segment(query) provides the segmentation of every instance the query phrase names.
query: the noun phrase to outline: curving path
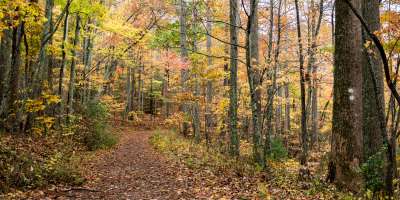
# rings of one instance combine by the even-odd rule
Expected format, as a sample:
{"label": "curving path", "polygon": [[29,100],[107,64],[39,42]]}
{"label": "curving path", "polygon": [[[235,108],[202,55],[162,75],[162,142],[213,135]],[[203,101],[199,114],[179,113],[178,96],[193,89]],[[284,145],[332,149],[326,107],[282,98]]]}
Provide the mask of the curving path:
{"label": "curving path", "polygon": [[88,171],[93,174],[94,180],[87,183],[82,187],[60,192],[54,199],[130,199],[134,200],[143,199],[193,199],[192,195],[185,192],[187,186],[182,179],[175,178],[177,169],[158,153],[150,146],[149,141],[152,131],[136,131],[126,128],[123,133],[120,139],[121,143],[113,150],[100,156],[95,162],[89,165]]}

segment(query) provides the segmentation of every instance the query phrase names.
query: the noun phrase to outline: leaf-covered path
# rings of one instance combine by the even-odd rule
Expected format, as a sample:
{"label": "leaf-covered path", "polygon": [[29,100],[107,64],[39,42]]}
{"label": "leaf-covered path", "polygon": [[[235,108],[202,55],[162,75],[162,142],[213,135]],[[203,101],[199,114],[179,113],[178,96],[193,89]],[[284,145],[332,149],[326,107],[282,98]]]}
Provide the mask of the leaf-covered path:
{"label": "leaf-covered path", "polygon": [[151,135],[152,131],[136,131],[132,128],[125,128],[122,132],[120,142],[115,149],[101,155],[93,163],[89,164],[90,169],[87,170],[92,173],[93,180],[89,181],[82,187],[73,189],[59,193],[55,198],[58,199],[148,199],[183,199],[192,198],[190,194],[185,193],[187,185],[185,185],[184,180],[178,180],[176,177],[176,169],[161,155],[154,150],[150,145],[148,140]]}

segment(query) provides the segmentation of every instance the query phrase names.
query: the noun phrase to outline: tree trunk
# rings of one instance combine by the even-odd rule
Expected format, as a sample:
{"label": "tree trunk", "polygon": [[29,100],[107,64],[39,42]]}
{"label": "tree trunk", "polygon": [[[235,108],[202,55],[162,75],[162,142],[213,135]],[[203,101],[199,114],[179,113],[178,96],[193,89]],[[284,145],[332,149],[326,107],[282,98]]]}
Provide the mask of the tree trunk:
{"label": "tree trunk", "polygon": [[[266,156],[270,150],[271,142],[271,136],[273,132],[272,122],[273,118],[273,111],[274,107],[273,103],[275,94],[276,78],[277,69],[277,65],[273,66],[272,67],[272,69],[268,69],[268,79],[270,79],[272,83],[267,86],[267,91],[268,99],[266,103],[267,103],[266,110],[264,115],[266,115],[266,136],[264,144],[264,156]],[[274,0],[270,0],[269,10],[270,14],[269,23],[268,41],[267,62],[272,65],[272,59],[273,38],[274,16]]]}
{"label": "tree trunk", "polygon": [[24,31],[24,22],[22,22],[12,29],[12,38],[11,61],[11,70],[9,74],[9,85],[6,116],[8,117],[8,124],[11,131],[12,132],[18,131],[17,125],[19,120],[18,113],[18,106],[15,104],[19,97],[19,93],[20,67],[21,62],[20,47]]}
{"label": "tree trunk", "polygon": [[301,133],[300,137],[301,139],[302,153],[300,157],[300,162],[302,166],[306,167],[307,165],[308,150],[307,137],[307,114],[306,112],[305,85],[304,64],[303,48],[302,43],[301,28],[300,13],[299,9],[298,0],[295,0],[296,13],[297,29],[298,46],[299,62],[300,87],[301,91]]}
{"label": "tree trunk", "polygon": [[51,71],[51,67],[49,64],[49,58],[47,54],[46,49],[48,46],[46,42],[45,44],[45,41],[48,36],[52,31],[52,18],[54,2],[53,0],[46,0],[45,16],[47,20],[43,28],[43,33],[41,41],[41,44],[43,44],[40,49],[39,56],[39,64],[38,73],[36,77],[34,77],[40,80],[35,80],[34,82],[38,81],[39,85],[36,85],[36,87],[42,87],[42,81],[46,79],[47,77],[48,84],[50,87],[52,73],[49,71]]}
{"label": "tree trunk", "polygon": [[[186,36],[186,4],[185,0],[180,0],[179,20],[180,28],[180,43],[181,59],[185,62],[186,62],[188,58],[188,54]],[[181,106],[181,110],[184,114],[185,115],[184,120],[182,126],[182,133],[185,137],[186,136],[190,133],[188,133],[189,129],[189,123],[187,119],[188,110],[187,103],[183,102]],[[181,80],[182,92],[187,92],[187,86],[186,82],[188,79],[188,70],[186,69],[182,69],[181,72]]]}
{"label": "tree trunk", "polygon": [[262,128],[261,98],[260,93],[260,79],[261,75],[258,66],[259,57],[258,53],[258,0],[250,0],[250,16],[248,16],[248,21],[246,33],[246,64],[248,77],[248,81],[250,90],[250,104],[252,113],[253,129],[253,153],[255,161],[261,166],[265,166],[264,150],[262,142],[261,130]]}
{"label": "tree trunk", "polygon": [[[66,53],[67,55],[66,48],[68,40],[69,18],[69,8],[66,8],[65,18],[64,20],[63,37],[61,46],[62,52],[62,58],[61,62],[58,86],[58,94],[62,100],[63,94],[63,86],[64,72],[66,65]],[[60,102],[61,106],[60,112],[62,112],[62,101],[61,104]]]}
{"label": "tree trunk", "polygon": [[[163,80],[162,95],[164,99],[163,103],[164,109],[164,115],[165,117],[169,117],[170,113],[170,109],[169,94],[169,64],[167,61],[167,67],[164,74]],[[167,56],[168,54],[168,49],[167,51]]]}
{"label": "tree trunk", "polygon": [[[213,98],[213,87],[212,80],[207,80],[206,87],[206,97],[205,118],[205,136],[207,144],[207,146],[210,142],[210,138],[209,135],[211,131],[213,122],[212,104]],[[212,39],[210,35],[211,33],[212,35],[212,24],[211,22],[212,18],[211,1],[209,0],[207,2],[207,14],[206,12],[207,18],[206,26],[208,34],[207,33],[206,49],[207,47],[208,60],[207,65],[208,63],[208,70],[212,70],[212,59],[211,55]]]}
{"label": "tree trunk", "polygon": [[[359,21],[345,1],[336,1],[335,6],[336,13],[335,32],[335,45],[334,64],[335,68],[334,73],[334,87],[333,108],[331,157],[328,178],[339,186],[356,192],[360,191],[362,184],[362,178],[358,170],[363,160],[362,112],[363,108],[362,101],[362,87],[363,83],[362,76],[362,62],[363,54],[362,49],[361,26]],[[351,2],[358,11],[361,7],[361,0],[352,0]]]}
{"label": "tree trunk", "polygon": [[[363,59],[363,113],[363,125],[364,147],[364,161],[366,161],[378,153],[382,150],[383,139],[382,135],[386,134],[386,130],[381,128],[381,120],[377,113],[385,112],[381,109],[385,108],[384,101],[384,93],[383,74],[381,62],[378,51],[374,46],[366,47],[364,46]],[[379,10],[380,0],[363,0],[362,11],[363,16],[371,31],[374,32],[380,30],[380,14]],[[368,43],[372,44],[372,41],[364,31],[362,35],[364,45]],[[376,173],[382,175],[382,177],[375,177],[383,179],[383,173],[382,169],[376,169]],[[367,185],[367,188],[374,190],[374,189]],[[368,53],[372,50],[375,53]],[[376,81],[376,86],[374,83],[374,78]],[[371,69],[373,70],[371,74]]]}
{"label": "tree trunk", "polygon": [[0,116],[2,116],[3,112],[6,111],[5,104],[6,106],[5,101],[7,97],[6,92],[8,88],[8,78],[11,65],[11,61],[12,37],[12,31],[10,30],[4,30],[0,45]]}
{"label": "tree trunk", "polygon": [[275,119],[275,131],[276,135],[281,135],[282,133],[282,128],[281,130],[282,124],[281,126],[282,112],[282,88],[281,86],[277,86],[277,95],[278,99],[277,100],[277,104],[275,112],[276,112]]}
{"label": "tree trunk", "polygon": [[[308,80],[309,86],[309,94],[308,98],[310,103],[311,108],[310,112],[311,118],[311,131],[310,146],[313,147],[317,139],[319,126],[318,125],[318,83],[317,72],[318,74],[318,67],[316,64],[317,42],[323,15],[323,11],[324,0],[320,0],[318,7],[314,3],[312,0],[311,9],[312,9],[311,22],[309,29],[310,40],[309,43],[309,50],[308,68],[312,74],[309,74],[309,82]],[[317,19],[317,12],[319,17]]]}
{"label": "tree trunk", "polygon": [[291,116],[290,108],[291,110],[290,98],[289,87],[289,83],[285,83],[284,89],[285,91],[285,118],[284,127],[285,133],[289,133],[291,129],[291,119],[290,114]]}
{"label": "tree trunk", "polygon": [[131,111],[132,99],[131,92],[132,94],[132,87],[131,83],[132,73],[132,69],[131,67],[127,67],[126,80],[126,101],[125,114],[125,118],[128,119],[129,119],[129,112]]}
{"label": "tree trunk", "polygon": [[[200,122],[200,108],[199,104],[200,88],[198,76],[195,72],[193,75],[195,85],[194,86],[194,94],[195,100],[194,100],[192,116],[193,130],[194,135],[196,144],[197,143],[199,143],[201,138],[200,133]],[[197,17],[196,4],[193,7],[193,21],[194,21],[192,26],[193,30],[196,30],[197,24],[196,26],[197,21]],[[197,52],[197,46],[196,33],[193,38],[193,50]],[[195,67],[199,67],[197,66],[192,66]]]}
{"label": "tree trunk", "polygon": [[131,71],[131,81],[130,85],[131,83],[130,89],[131,87],[131,91],[128,95],[132,96],[130,97],[131,101],[129,107],[129,111],[133,111],[134,107],[134,99],[136,95],[136,91],[135,89],[136,85],[135,72],[136,71],[135,68],[132,68]]}
{"label": "tree trunk", "polygon": [[238,24],[239,13],[238,0],[230,0],[230,25],[231,23],[230,30],[230,44],[231,42],[230,51],[230,82],[229,80],[230,86],[229,95],[230,99],[229,104],[229,118],[230,140],[230,154],[233,156],[239,156],[239,142],[237,126],[238,117],[237,116],[238,103],[237,86],[237,80],[238,60],[237,62],[238,54],[238,46],[237,48],[238,40],[238,29],[236,25]]}
{"label": "tree trunk", "polygon": [[91,23],[91,21],[89,17],[86,32],[89,35],[85,38],[84,47],[84,56],[83,54],[84,62],[83,82],[83,92],[82,103],[86,103],[90,98],[90,73],[92,61],[93,40],[93,38],[90,32],[92,31],[90,27]]}
{"label": "tree trunk", "polygon": [[73,112],[74,91],[75,87],[75,77],[76,57],[76,48],[79,43],[80,31],[80,19],[81,21],[79,14],[77,14],[76,19],[76,24],[74,40],[73,44],[72,55],[71,65],[70,70],[70,74],[69,87],[67,105],[68,103],[68,110],[67,114],[72,114]]}

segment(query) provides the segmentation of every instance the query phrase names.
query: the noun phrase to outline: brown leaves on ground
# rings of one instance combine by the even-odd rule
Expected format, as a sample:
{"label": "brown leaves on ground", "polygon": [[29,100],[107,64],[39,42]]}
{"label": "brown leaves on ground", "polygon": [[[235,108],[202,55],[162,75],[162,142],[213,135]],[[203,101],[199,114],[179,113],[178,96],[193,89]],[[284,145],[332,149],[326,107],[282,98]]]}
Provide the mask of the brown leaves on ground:
{"label": "brown leaves on ground", "polygon": [[[281,164],[277,163],[270,166],[274,172],[265,172],[258,170],[253,171],[243,162],[221,158],[218,154],[209,153],[203,148],[198,149],[191,145],[182,144],[177,138],[170,138],[172,144],[177,144],[176,151],[168,154],[162,154],[151,146],[149,139],[154,133],[154,131],[140,129],[130,126],[121,126],[122,129],[113,129],[121,135],[120,142],[114,149],[97,151],[85,160],[83,165],[86,182],[83,186],[75,187],[59,185],[40,190],[29,191],[19,196],[28,199],[137,199],[329,199],[324,195],[320,195],[317,190],[311,195],[304,193],[309,191],[309,185],[303,185],[305,189],[301,191],[302,183],[297,181],[296,176],[297,162],[291,161]],[[9,195],[10,199],[18,199],[18,194],[14,198]],[[201,155],[209,155],[204,158],[198,157]],[[182,139],[186,142],[190,144],[190,140]]]}

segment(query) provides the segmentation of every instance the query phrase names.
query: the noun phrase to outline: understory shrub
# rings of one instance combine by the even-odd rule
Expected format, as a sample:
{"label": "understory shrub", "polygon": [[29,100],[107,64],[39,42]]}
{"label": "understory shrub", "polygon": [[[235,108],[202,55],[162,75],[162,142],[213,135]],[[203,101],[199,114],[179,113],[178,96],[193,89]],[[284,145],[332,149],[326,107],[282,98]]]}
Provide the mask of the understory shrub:
{"label": "understory shrub", "polygon": [[287,158],[288,156],[288,152],[284,145],[284,144],[281,138],[272,138],[271,143],[271,148],[268,155],[270,159],[277,160],[283,160]]}
{"label": "understory shrub", "polygon": [[384,185],[384,179],[382,175],[384,170],[384,152],[386,151],[386,147],[383,147],[380,151],[375,154],[371,156],[363,163],[361,167],[361,171],[364,177],[366,190],[373,192],[371,193],[375,193],[383,189]]}
{"label": "understory shrub", "polygon": [[20,189],[32,189],[50,184],[65,183],[76,185],[83,183],[84,179],[81,177],[77,163],[71,162],[72,157],[60,152],[51,152],[54,154],[48,155],[41,155],[28,149],[20,149],[13,145],[0,145],[0,194],[8,192],[11,188]]}
{"label": "understory shrub", "polygon": [[91,101],[87,106],[85,114],[85,121],[87,122],[86,126],[87,130],[84,136],[84,142],[86,146],[87,146],[89,150],[94,150],[107,148],[111,147],[117,143],[117,137],[110,132],[107,124],[107,120],[109,116],[109,112],[107,106],[102,103],[98,101]]}
{"label": "understory shrub", "polygon": [[220,153],[218,150],[206,147],[204,143],[197,144],[190,140],[172,131],[158,130],[151,136],[150,141],[151,145],[159,151],[165,154],[174,160],[183,164],[190,169],[199,171],[194,172],[202,174],[202,170],[224,177],[229,177],[231,181],[239,177],[236,181],[243,180],[254,180],[255,185],[251,187],[256,188],[258,199],[268,199],[273,196],[279,199],[353,199],[346,193],[342,193],[336,190],[334,186],[324,182],[322,179],[313,179],[310,184],[298,180],[298,173],[301,166],[299,162],[294,159],[290,159],[281,139],[275,137],[271,142],[271,149],[269,157],[267,170],[256,164],[252,158],[251,149],[251,144],[241,140],[240,150],[241,154],[237,159],[230,157],[226,154]]}

